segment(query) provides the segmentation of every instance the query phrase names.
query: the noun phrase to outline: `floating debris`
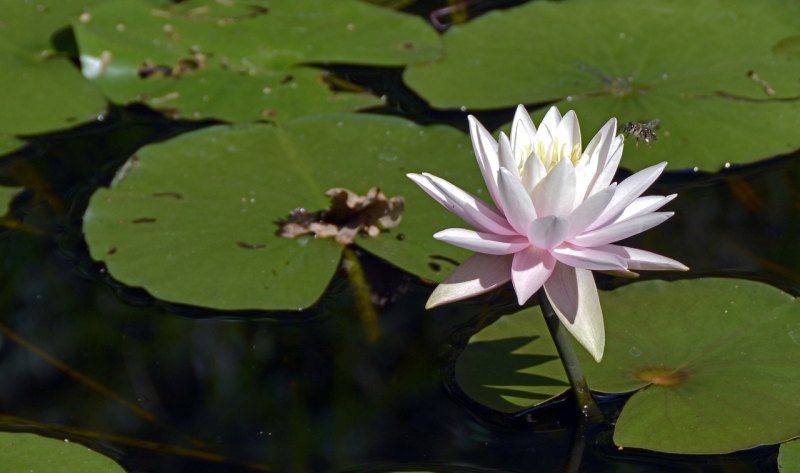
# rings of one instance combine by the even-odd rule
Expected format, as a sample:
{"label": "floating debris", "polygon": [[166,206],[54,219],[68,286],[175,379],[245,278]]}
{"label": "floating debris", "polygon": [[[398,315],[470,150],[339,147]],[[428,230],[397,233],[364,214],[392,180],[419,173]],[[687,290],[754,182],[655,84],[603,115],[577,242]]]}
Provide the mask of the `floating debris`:
{"label": "floating debris", "polygon": [[404,207],[404,199],[400,196],[389,198],[377,187],[371,187],[363,197],[345,188],[332,188],[324,193],[332,199],[330,209],[310,212],[303,208],[298,208],[291,211],[288,217],[277,222],[280,227],[276,233],[279,237],[294,238],[303,235],[311,234],[321,238],[333,238],[339,243],[344,245],[351,244],[359,233],[376,237],[384,230],[396,227],[400,223]]}

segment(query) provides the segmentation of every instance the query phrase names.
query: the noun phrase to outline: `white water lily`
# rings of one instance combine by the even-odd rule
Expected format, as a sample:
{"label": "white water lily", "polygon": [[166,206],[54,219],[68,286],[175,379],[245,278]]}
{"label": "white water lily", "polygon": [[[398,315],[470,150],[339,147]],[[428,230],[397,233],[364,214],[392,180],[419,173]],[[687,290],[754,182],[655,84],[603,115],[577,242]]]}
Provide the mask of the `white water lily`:
{"label": "white water lily", "polygon": [[445,180],[427,173],[409,175],[425,192],[474,228],[451,228],[435,233],[436,239],[477,252],[454,270],[435,290],[425,306],[429,308],[482,294],[511,281],[521,306],[542,286],[561,322],[598,362],[602,358],[605,342],[602,314],[592,269],[636,276],[635,270],[688,270],[686,266],[675,260],[643,250],[612,244],[658,225],[674,214],[657,210],[677,196],[640,196],[664,170],[665,162],[637,172],[618,184],[612,182],[623,151],[623,136],[616,134],[616,119],[609,120],[583,150],[578,120],[573,110],[562,116],[554,106],[549,110],[537,130],[523,106],[518,106],[509,138],[502,132],[498,142],[473,116],[469,117],[470,133],[475,154],[489,193],[496,206],[490,205]]}

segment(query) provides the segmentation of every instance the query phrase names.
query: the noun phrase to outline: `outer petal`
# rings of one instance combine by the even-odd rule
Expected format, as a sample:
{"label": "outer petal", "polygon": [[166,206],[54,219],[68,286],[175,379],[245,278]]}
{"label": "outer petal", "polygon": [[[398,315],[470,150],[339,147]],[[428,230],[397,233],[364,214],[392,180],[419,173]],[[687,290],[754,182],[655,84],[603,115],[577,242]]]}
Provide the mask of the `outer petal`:
{"label": "outer petal", "polygon": [[458,216],[468,224],[483,232],[505,235],[515,235],[516,233],[510,226],[504,216],[500,215],[495,209],[481,200],[445,180],[424,172],[422,175],[416,174],[407,174],[407,176],[420,186],[423,190],[445,207]]}
{"label": "outer petal", "polygon": [[490,195],[498,207],[502,210],[502,206],[498,198],[498,192],[496,176],[499,166],[497,151],[498,145],[492,136],[474,116],[470,115],[468,121],[473,148],[483,177]]}
{"label": "outer petal", "polygon": [[554,309],[556,314],[567,329],[586,350],[599,362],[602,358],[605,343],[605,339],[602,312],[596,287],[591,271],[573,268],[562,264],[556,264],[552,275],[544,284],[545,291]]}
{"label": "outer petal", "polygon": [[514,288],[517,295],[519,304],[522,305],[538,290],[539,290],[552,273],[557,261],[547,252],[530,246],[527,250],[514,254],[511,270],[511,277]]}
{"label": "outer petal", "polygon": [[599,250],[610,252],[618,255],[626,260],[629,269],[636,270],[666,270],[687,271],[689,268],[676,260],[643,250],[634,248],[617,245],[606,245],[596,248]]}
{"label": "outer petal", "polygon": [[471,230],[458,228],[452,228],[438,232],[432,236],[436,239],[469,250],[481,253],[493,255],[503,255],[515,253],[521,251],[531,245],[526,238],[519,236],[505,236],[479,232]]}
{"label": "outer petal", "polygon": [[602,169],[598,170],[596,177],[588,190],[587,195],[591,195],[601,190],[610,184],[614,177],[623,153],[624,145],[624,140],[621,134],[615,137],[610,137],[611,147],[610,154],[606,159]]}
{"label": "outer petal", "polygon": [[561,159],[556,165],[542,180],[533,191],[532,197],[537,216],[555,215],[562,217],[566,217],[573,209],[575,198],[575,174],[573,164],[567,159]]}
{"label": "outer petal", "polygon": [[625,259],[611,252],[593,248],[588,248],[565,245],[564,246],[553,249],[552,254],[559,262],[572,267],[590,270],[611,271],[626,271],[627,267]]}
{"label": "outer petal", "polygon": [[614,219],[625,210],[626,207],[643,193],[658,177],[666,166],[667,162],[663,162],[656,165],[649,167],[630,176],[619,184],[614,197],[600,217],[587,230],[592,230],[601,226]]}
{"label": "outer petal", "polygon": [[528,225],[536,218],[536,214],[533,204],[529,195],[522,185],[518,176],[514,175],[505,168],[501,168],[498,174],[499,194],[502,202],[506,217],[513,228],[521,235],[527,235]]}
{"label": "outer petal", "polygon": [[614,223],[622,221],[641,215],[654,212],[662,207],[675,198],[678,194],[672,194],[668,196],[646,196],[637,198],[630,204],[624,210],[617,218],[611,222]]}
{"label": "outer petal", "polygon": [[426,309],[430,309],[438,306],[472,297],[488,292],[508,282],[511,278],[512,255],[500,256],[487,255],[478,253],[469,258],[452,272],[444,281],[436,287],[426,303]]}
{"label": "outer petal", "polygon": [[510,142],[514,156],[519,168],[522,168],[527,159],[533,151],[533,141],[536,134],[536,128],[525,108],[520,104],[516,110],[511,129]]}
{"label": "outer petal", "polygon": [[661,223],[672,216],[675,212],[656,212],[639,216],[604,227],[580,235],[570,240],[574,243],[586,247],[594,247],[614,242],[642,232],[651,228]]}

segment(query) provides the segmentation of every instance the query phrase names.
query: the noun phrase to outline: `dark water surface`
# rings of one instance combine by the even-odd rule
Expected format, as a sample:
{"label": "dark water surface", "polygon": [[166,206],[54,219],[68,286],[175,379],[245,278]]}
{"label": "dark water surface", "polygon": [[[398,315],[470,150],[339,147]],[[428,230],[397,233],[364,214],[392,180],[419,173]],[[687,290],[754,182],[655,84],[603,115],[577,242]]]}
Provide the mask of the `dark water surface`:
{"label": "dark water surface", "polygon": [[[372,342],[366,335],[376,328],[359,318],[351,286],[342,270],[320,302],[310,311],[289,313],[224,313],[157,302],[140,289],[123,287],[107,275],[102,265],[91,262],[80,232],[80,218],[94,189],[109,182],[115,171],[137,148],[208,124],[175,123],[142,108],[115,108],[102,121],[67,133],[37,138],[22,152],[0,160],[0,183],[26,186],[27,190],[16,198],[0,237],[0,430],[31,431],[82,442],[115,458],[130,472],[357,472],[418,470],[480,472],[562,472],[571,461],[586,472],[777,472],[775,445],[724,456],[660,455],[613,447],[609,425],[583,433],[569,397],[512,418],[483,411],[453,388],[450,365],[476,319],[490,317],[485,307],[510,307],[510,290],[426,313],[423,307],[432,287],[364,253],[356,252],[381,307],[378,323],[381,337]],[[693,271],[669,277],[729,276],[763,280],[798,296],[800,292],[800,158],[797,154],[710,175],[688,171],[665,174],[648,193],[680,193],[670,207],[677,215],[664,224],[630,240],[630,244],[687,262]],[[399,83],[399,71],[341,67],[336,72],[389,97],[388,107],[375,113],[399,114],[423,123],[442,122],[465,128],[465,113],[431,111]],[[512,110],[500,110],[478,115],[490,125],[508,121]],[[624,396],[600,400],[613,419],[625,400]],[[610,288],[623,282],[600,277],[601,287]]]}

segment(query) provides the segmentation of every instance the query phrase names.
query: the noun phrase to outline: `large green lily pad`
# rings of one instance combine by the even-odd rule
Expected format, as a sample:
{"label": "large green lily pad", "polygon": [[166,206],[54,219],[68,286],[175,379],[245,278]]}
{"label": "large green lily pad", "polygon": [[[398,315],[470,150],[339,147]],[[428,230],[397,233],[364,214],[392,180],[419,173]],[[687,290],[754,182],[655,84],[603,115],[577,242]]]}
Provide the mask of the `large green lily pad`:
{"label": "large green lily pad", "polygon": [[16,433],[0,432],[0,462],[3,466],[3,470],[10,473],[44,472],[53,473],[72,473],[76,472],[89,473],[124,473],[123,469],[111,459],[100,454],[82,445],[64,440],[49,438],[27,433]]}
{"label": "large green lily pad", "polygon": [[[796,371],[800,360],[800,304],[791,296],[763,283],[722,278],[672,282],[654,281],[632,284],[600,295],[606,323],[606,349],[603,361],[597,365],[583,349],[579,352],[591,389],[612,394],[637,391],[626,404],[616,424],[614,442],[623,446],[677,453],[722,453],[782,442],[800,435],[800,374]],[[457,381],[467,394],[488,407],[505,412],[520,411],[564,390],[565,376],[556,369],[552,344],[538,308],[503,317],[474,336],[456,364]]]}
{"label": "large green lily pad", "polygon": [[778,468],[781,473],[800,473],[800,440],[795,440],[781,445],[780,448],[778,458]]}
{"label": "large green lily pad", "polygon": [[393,66],[436,59],[440,51],[440,41],[436,33],[419,18],[354,0],[279,0],[255,2],[235,0],[228,2],[197,0],[157,9],[143,0],[118,0],[106,2],[89,9],[91,20],[75,23],[84,75],[96,83],[111,100],[118,103],[143,102],[156,109],[187,119],[215,118],[235,122],[263,120],[282,121],[298,115],[355,110],[382,104],[379,98],[307,64],[332,63]]}
{"label": "large green lily pad", "polygon": [[33,1],[15,0],[3,5],[3,16],[0,20],[0,70],[4,71],[0,76],[0,135],[5,135],[0,146],[0,152],[7,153],[24,143],[12,136],[34,134],[72,127],[80,123],[93,120],[106,111],[106,101],[96,88],[82,77],[79,71],[62,52],[57,52],[52,43],[52,36],[61,29],[69,26],[70,19],[78,17],[88,1],[70,0],[51,0]]}
{"label": "large green lily pad", "polygon": [[408,172],[430,171],[479,194],[482,185],[467,136],[446,126],[423,127],[398,118],[367,115],[343,114],[300,118],[281,125],[249,124],[208,128],[141,149],[122,170],[110,189],[100,189],[92,198],[84,218],[84,229],[93,259],[105,261],[113,277],[131,286],[142,286],[159,299],[221,309],[300,309],[312,305],[323,292],[338,263],[342,246],[329,239],[300,238],[288,239],[276,236],[277,221],[299,206],[313,212],[330,207],[325,191],[342,186],[360,194],[377,185],[389,196],[404,196],[406,211],[399,226],[376,237],[356,238],[356,244],[406,270],[432,280],[440,280],[469,253],[434,240],[430,235],[443,228],[462,225],[458,219],[446,212],[404,175]]}
{"label": "large green lily pad", "polygon": [[800,148],[800,136],[795,132],[800,116],[799,48],[800,3],[788,0],[766,2],[701,0],[663,2],[632,0],[568,0],[561,2],[535,1],[516,8],[490,13],[462,26],[454,26],[444,36],[446,54],[442,61],[408,67],[404,80],[436,108],[492,109],[525,104],[553,102],[563,110],[576,109],[587,140],[609,117],[616,116],[621,124],[630,121],[644,122],[658,118],[661,122],[656,143],[635,147],[628,144],[624,166],[638,170],[666,159],[673,169],[695,167],[715,171],[727,163],[746,163]]}

